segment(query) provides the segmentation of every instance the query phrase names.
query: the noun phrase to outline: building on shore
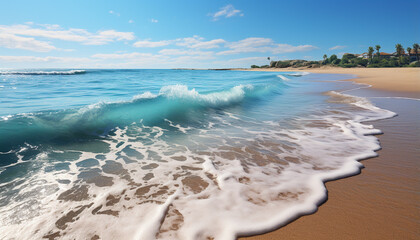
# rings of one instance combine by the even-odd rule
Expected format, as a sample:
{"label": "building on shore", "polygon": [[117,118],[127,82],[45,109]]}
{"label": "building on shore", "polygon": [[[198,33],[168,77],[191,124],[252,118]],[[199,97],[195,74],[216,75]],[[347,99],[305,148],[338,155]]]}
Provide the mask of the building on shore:
{"label": "building on shore", "polygon": [[388,59],[392,57],[394,55],[389,53],[384,52],[380,52],[379,55],[380,58],[383,59]]}

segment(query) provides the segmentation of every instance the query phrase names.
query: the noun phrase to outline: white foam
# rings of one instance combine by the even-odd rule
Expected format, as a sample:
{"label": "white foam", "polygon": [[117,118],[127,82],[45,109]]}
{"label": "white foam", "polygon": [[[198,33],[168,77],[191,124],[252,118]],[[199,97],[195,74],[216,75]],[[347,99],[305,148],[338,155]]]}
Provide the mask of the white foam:
{"label": "white foam", "polygon": [[[1,209],[0,238],[40,239],[47,234],[59,231],[64,239],[89,239],[96,235],[103,239],[205,239],[210,236],[219,239],[234,239],[239,235],[253,234],[269,230],[286,223],[303,214],[314,212],[327,195],[323,182],[358,173],[362,165],[358,160],[377,155],[375,151],[380,147],[377,139],[370,134],[376,134],[380,131],[361,122],[393,116],[392,112],[377,108],[365,99],[331,91],[332,98],[339,98],[356,107],[357,111],[349,113],[337,111],[292,119],[290,124],[298,127],[286,129],[281,124],[271,121],[259,122],[254,119],[240,118],[229,112],[211,117],[205,136],[194,135],[193,126],[185,126],[167,119],[162,126],[145,126],[141,123],[113,130],[113,134],[100,141],[109,145],[109,151],[102,154],[106,160],[99,160],[98,168],[104,167],[107,161],[111,160],[121,165],[129,175],[129,180],[117,174],[102,172],[103,177],[112,177],[113,186],[99,187],[89,183],[89,198],[78,202],[57,200],[58,196],[78,182],[78,175],[86,170],[76,164],[95,157],[97,153],[75,150],[80,153],[78,159],[71,162],[68,171],[47,172],[42,170],[20,181],[26,182],[18,188],[24,202],[12,201]],[[217,103],[231,100],[242,95],[243,86],[224,93],[202,95],[182,85],[163,89],[160,94],[169,98],[186,99]],[[72,222],[68,222],[65,230],[57,229],[57,220],[70,211],[77,211],[82,206],[87,206]],[[35,163],[51,164],[48,152],[37,156]],[[171,126],[188,135],[180,137],[167,135]],[[121,197],[120,201],[112,205],[107,205],[107,198],[111,195]],[[118,217],[105,214],[93,214],[94,210],[101,211],[118,211]],[[192,176],[197,189],[193,189],[185,180]],[[142,155],[140,160],[125,150],[130,149]],[[68,179],[70,184],[59,184],[56,179]],[[140,194],[135,193],[143,187],[151,187]],[[34,206],[26,213],[21,206]],[[132,158],[135,162],[125,162],[122,157]],[[154,177],[145,181],[145,176],[151,172]],[[323,127],[313,126],[313,122],[319,122]],[[146,168],[151,164],[156,164],[155,168]],[[15,221],[17,215],[22,222]],[[296,161],[286,160],[295,157]]]}
{"label": "white foam", "polygon": [[382,99],[398,99],[409,100],[420,101],[420,98],[416,98],[402,97],[369,97],[369,99],[373,99],[377,98]]}
{"label": "white foam", "polygon": [[187,131],[193,129],[190,127],[183,127],[179,124],[173,124],[173,122],[167,119],[164,120],[169,123],[170,126],[176,128],[180,131],[185,134],[187,134]]}
{"label": "white foam", "polygon": [[137,95],[133,97],[133,100],[142,99],[152,99],[157,97],[158,96],[154,94],[149,91],[145,92],[141,94]]}
{"label": "white foam", "polygon": [[5,116],[1,116],[1,119],[7,121],[5,120],[9,120],[12,116],[13,115],[9,115]]}
{"label": "white foam", "polygon": [[297,77],[304,76],[310,74],[309,72],[298,72],[294,73],[289,73],[285,75],[287,75]]}
{"label": "white foam", "polygon": [[232,102],[237,102],[242,100],[245,96],[245,90],[249,89],[253,89],[253,85],[239,85],[234,87],[227,91],[217,92],[206,94],[201,94],[194,89],[189,90],[186,85],[168,85],[170,86],[165,86],[160,89],[159,95],[162,95],[170,99],[183,99],[192,101],[200,103],[204,103],[213,105],[217,105],[228,104]]}
{"label": "white foam", "polygon": [[278,77],[285,81],[290,81],[290,79],[282,75],[277,75],[277,77]]}
{"label": "white foam", "polygon": [[72,75],[77,74],[86,73],[86,70],[69,70],[67,71],[0,71],[0,75]]}

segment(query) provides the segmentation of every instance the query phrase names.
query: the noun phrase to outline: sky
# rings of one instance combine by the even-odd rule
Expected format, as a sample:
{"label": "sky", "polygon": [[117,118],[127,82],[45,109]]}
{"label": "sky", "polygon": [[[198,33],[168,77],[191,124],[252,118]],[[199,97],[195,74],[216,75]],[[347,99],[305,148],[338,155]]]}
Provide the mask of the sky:
{"label": "sky", "polygon": [[345,53],[364,53],[369,46],[381,45],[381,51],[391,53],[395,51],[395,44],[400,43],[405,48],[420,42],[420,0],[362,0],[331,0],[319,1],[309,0],[291,1],[237,0],[233,1],[215,0],[153,0],[148,1],[122,0],[117,1],[95,0],[26,0],[2,1],[0,9],[0,68],[144,68],[142,69],[248,67],[253,64],[259,65],[268,64],[267,56],[274,60],[297,59],[320,60],[324,54],[340,56]]}

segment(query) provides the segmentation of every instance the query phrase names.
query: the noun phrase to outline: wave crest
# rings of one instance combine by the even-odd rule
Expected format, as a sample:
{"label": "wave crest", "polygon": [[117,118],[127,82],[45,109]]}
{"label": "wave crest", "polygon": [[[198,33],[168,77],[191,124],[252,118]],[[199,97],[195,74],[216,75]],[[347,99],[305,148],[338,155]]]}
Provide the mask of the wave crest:
{"label": "wave crest", "polygon": [[208,104],[214,106],[226,105],[239,102],[245,98],[247,91],[251,91],[254,87],[251,85],[239,85],[232,88],[226,91],[215,92],[206,94],[201,94],[194,89],[189,90],[186,85],[169,85],[161,88],[159,95],[171,99],[185,100],[201,104]]}
{"label": "wave crest", "polygon": [[[124,127],[141,120],[147,123],[154,124],[158,124],[166,119],[188,120],[190,112],[198,112],[205,111],[209,108],[224,108],[235,105],[240,103],[249,97],[254,98],[268,93],[266,88],[261,88],[250,85],[239,85],[223,91],[208,93],[200,93],[194,89],[189,89],[184,85],[169,85],[161,88],[158,95],[148,92],[135,96],[130,101],[108,102],[100,102],[82,107],[83,108],[52,111],[48,111],[3,117],[0,121],[0,136],[5,136],[0,141],[0,151],[8,151],[11,147],[20,145],[24,142],[42,142],[68,136],[85,138],[86,137],[94,137],[116,127]],[[6,141],[6,139],[14,139],[11,141]]]}
{"label": "wave crest", "polygon": [[86,70],[70,70],[66,71],[4,71],[0,72],[0,75],[68,75],[85,74],[86,72]]}
{"label": "wave crest", "polygon": [[289,73],[285,75],[296,77],[299,77],[304,76],[310,74],[309,72],[297,72],[295,73]]}

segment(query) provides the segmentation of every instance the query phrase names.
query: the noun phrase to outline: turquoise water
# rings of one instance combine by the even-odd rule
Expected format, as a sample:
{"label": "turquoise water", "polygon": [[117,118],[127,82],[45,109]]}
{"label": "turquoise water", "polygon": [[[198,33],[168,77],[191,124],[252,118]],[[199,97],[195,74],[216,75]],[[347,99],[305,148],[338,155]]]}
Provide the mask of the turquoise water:
{"label": "turquoise water", "polygon": [[67,238],[90,238],[96,235],[104,239],[126,238],[145,239],[205,239],[210,236],[219,239],[233,239],[236,235],[259,232],[288,221],[298,215],[313,211],[325,195],[324,180],[358,172],[361,165],[356,160],[374,155],[379,145],[375,137],[365,135],[380,132],[361,121],[391,117],[392,113],[375,107],[366,100],[338,93],[338,90],[356,88],[352,83],[338,81],[352,76],[319,74],[227,71],[157,70],[99,70],[46,69],[40,70],[2,70],[0,74],[0,238],[26,238],[30,236],[44,237],[53,234]]}
{"label": "turquoise water", "polygon": [[[166,119],[200,123],[203,115],[211,109],[231,109],[247,116],[265,119],[290,117],[297,113],[311,109],[325,98],[316,94],[301,96],[300,83],[282,81],[275,73],[227,71],[151,70],[87,70],[73,75],[71,70],[56,70],[36,70],[13,72],[3,71],[2,79],[0,116],[4,119],[0,126],[0,135],[4,136],[0,142],[0,150],[7,151],[26,142],[48,141],[57,137],[65,137],[69,134],[77,134],[93,136],[118,126],[122,127],[141,119],[148,124],[160,124]],[[287,76],[293,79],[297,76]],[[314,84],[314,90],[319,91]]]}

